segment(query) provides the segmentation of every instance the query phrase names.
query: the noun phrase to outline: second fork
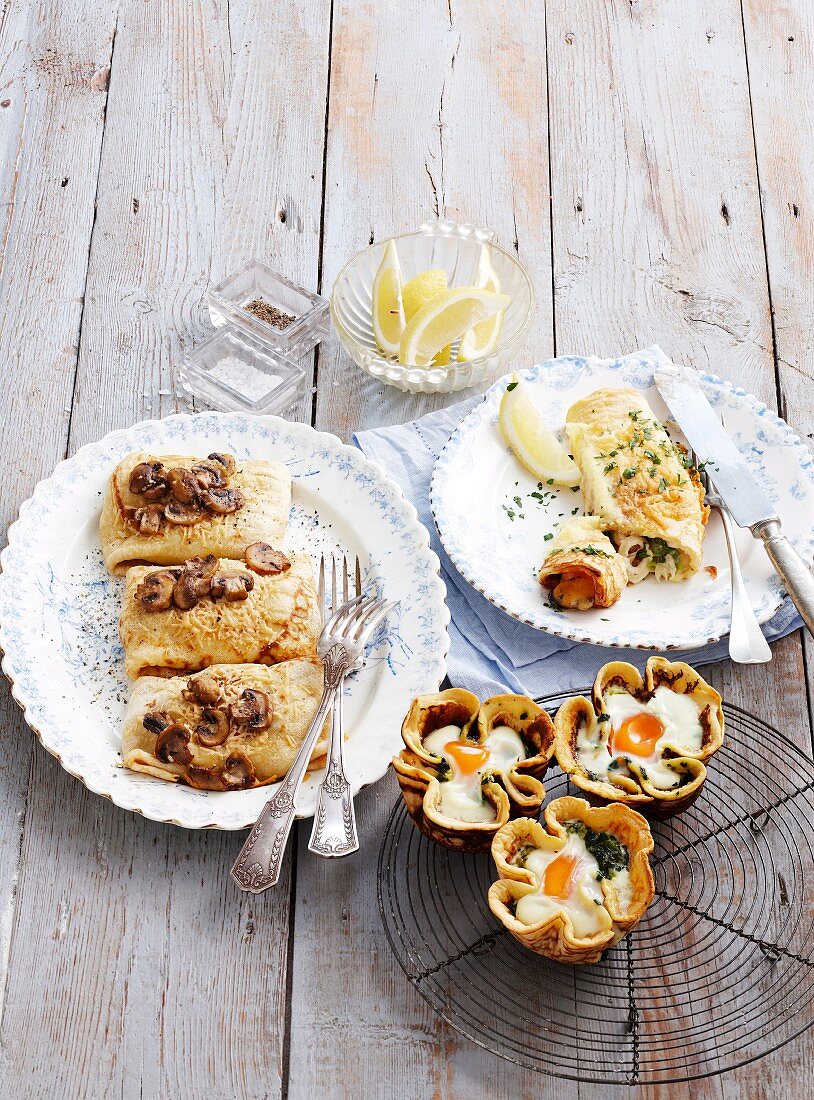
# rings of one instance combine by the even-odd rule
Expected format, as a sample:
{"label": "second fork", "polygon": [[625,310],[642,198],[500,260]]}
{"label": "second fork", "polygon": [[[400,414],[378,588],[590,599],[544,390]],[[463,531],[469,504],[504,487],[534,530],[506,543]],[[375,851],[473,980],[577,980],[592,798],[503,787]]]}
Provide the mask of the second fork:
{"label": "second fork", "polygon": [[[329,858],[351,854],[359,848],[352,791],[345,772],[343,755],[344,751],[343,675],[334,698],[326,771],[318,793],[318,801],[308,849],[316,854]],[[326,619],[329,612],[326,597],[326,562],[324,554],[320,562],[319,585],[320,604]],[[331,556],[330,611],[339,607],[336,558]],[[347,557],[343,556],[341,566],[342,585],[341,602],[346,604],[350,598]],[[355,560],[353,597],[358,599],[362,594],[360,562],[357,556]],[[346,672],[356,671],[362,662],[358,662]]]}

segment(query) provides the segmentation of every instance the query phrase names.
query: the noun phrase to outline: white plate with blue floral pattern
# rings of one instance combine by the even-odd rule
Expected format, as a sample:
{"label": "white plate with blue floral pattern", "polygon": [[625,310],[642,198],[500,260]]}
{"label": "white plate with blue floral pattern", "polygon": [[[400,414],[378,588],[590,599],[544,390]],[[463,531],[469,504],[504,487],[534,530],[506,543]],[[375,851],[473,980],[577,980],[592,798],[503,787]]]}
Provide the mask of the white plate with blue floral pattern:
{"label": "white plate with blue floral pattern", "polygon": [[[685,582],[673,583],[649,579],[628,588],[612,608],[584,611],[556,610],[536,578],[549,540],[560,524],[584,512],[581,492],[541,484],[520,465],[504,443],[498,427],[499,404],[511,376],[496,381],[483,400],[458,426],[436,462],[431,485],[431,507],[443,546],[459,573],[490,601],[515,618],[535,628],[573,640],[608,646],[666,650],[698,648],[728,635],[730,623],[730,577],[725,539],[719,516],[713,512],[708,525],[701,571]],[[784,530],[808,562],[814,555],[814,466],[811,455],[788,425],[753,396],[713,375],[700,374],[701,385],[712,405],[724,414],[726,427],[781,518]],[[641,391],[655,412],[665,423],[670,416],[653,383],[653,372],[667,357],[654,348],[618,360],[564,356],[519,372],[550,427],[566,442],[562,430],[569,405],[600,387],[631,386]],[[765,623],[781,605],[785,594],[762,546],[746,531],[738,530],[738,552],[748,592],[760,623]]]}
{"label": "white plate with blue floral pattern", "polygon": [[[337,550],[360,555],[365,587],[398,602],[397,611],[372,639],[364,669],[346,682],[346,765],[355,792],[381,777],[401,745],[401,721],[415,695],[436,690],[445,674],[449,619],[437,556],[430,550],[428,534],[398,487],[356,449],[310,427],[276,418],[211,412],[173,416],[112,433],[60,464],[23,505],[0,561],[0,643],[4,651],[3,670],[11,681],[13,694],[43,746],[91,790],[149,818],[191,828],[241,829],[253,824],[274,786],[235,792],[202,791],[141,775],[121,767],[120,726],[128,689],[117,627],[123,581],[108,576],[99,550],[98,523],[105,484],[117,462],[129,452],[206,454],[216,450],[259,459],[278,459],[289,465],[293,478],[293,503],[284,548],[307,550],[314,556]],[[313,815],[321,771],[305,779],[299,800],[298,817]]]}

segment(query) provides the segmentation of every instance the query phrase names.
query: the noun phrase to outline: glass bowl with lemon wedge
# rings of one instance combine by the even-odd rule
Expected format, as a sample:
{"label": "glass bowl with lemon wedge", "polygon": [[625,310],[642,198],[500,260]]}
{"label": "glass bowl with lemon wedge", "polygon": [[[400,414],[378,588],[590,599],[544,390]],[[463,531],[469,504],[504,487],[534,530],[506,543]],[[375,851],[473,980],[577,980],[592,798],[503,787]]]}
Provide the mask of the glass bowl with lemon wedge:
{"label": "glass bowl with lemon wedge", "polygon": [[506,365],[519,348],[530,323],[534,306],[534,292],[528,275],[515,256],[498,245],[492,232],[469,225],[442,220],[422,225],[419,230],[373,244],[353,257],[344,267],[335,282],[330,299],[331,317],[342,345],[356,364],[372,376],[407,392],[440,393],[454,392],[489,381],[505,371]]}

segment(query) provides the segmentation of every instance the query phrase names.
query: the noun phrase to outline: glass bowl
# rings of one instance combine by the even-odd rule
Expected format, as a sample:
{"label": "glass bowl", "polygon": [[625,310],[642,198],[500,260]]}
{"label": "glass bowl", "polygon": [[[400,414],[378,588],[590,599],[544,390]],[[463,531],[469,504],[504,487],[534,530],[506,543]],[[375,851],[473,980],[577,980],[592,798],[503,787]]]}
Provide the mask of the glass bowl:
{"label": "glass bowl", "polygon": [[388,242],[384,240],[375,243],[354,256],[344,267],[335,281],[330,299],[331,318],[343,347],[357,365],[372,376],[407,392],[440,393],[454,392],[489,381],[506,372],[506,367],[521,345],[533,313],[534,293],[528,274],[515,256],[496,244],[492,232],[469,225],[441,220],[423,224],[418,231],[396,236],[395,241],[404,282],[430,268],[446,269],[450,287],[472,285],[475,280],[482,247],[487,246],[492,265],[500,280],[502,291],[513,299],[506,310],[498,345],[485,357],[457,362],[457,344],[452,345],[452,361],[446,366],[419,367],[400,364],[396,358],[383,355],[376,345],[372,321],[372,290],[374,279]]}

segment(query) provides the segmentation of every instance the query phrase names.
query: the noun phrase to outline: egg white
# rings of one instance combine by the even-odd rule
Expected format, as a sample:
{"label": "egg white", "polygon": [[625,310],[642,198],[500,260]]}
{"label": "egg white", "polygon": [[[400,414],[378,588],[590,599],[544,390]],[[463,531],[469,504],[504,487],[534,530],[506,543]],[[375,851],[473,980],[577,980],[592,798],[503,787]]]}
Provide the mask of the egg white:
{"label": "egg white", "polygon": [[[583,838],[576,833],[569,833],[565,847],[555,851],[536,849],[529,854],[523,865],[533,874],[537,890],[518,899],[515,915],[520,922],[527,925],[537,924],[557,912],[566,911],[570,918],[576,937],[584,938],[609,929],[613,923],[604,905],[604,897],[598,876],[599,868],[595,857],[587,850]],[[542,892],[546,867],[562,854],[575,857],[580,861],[573,877],[569,894],[563,899],[548,896]],[[613,876],[614,885],[624,893],[629,891],[629,875],[627,870],[620,870]]]}
{"label": "egg white", "polygon": [[[615,758],[621,764],[616,774],[631,774],[623,762],[626,756],[643,766],[652,785],[660,789],[668,790],[680,786],[682,774],[663,760],[664,747],[668,744],[682,752],[696,754],[701,750],[703,739],[703,728],[700,721],[700,707],[691,696],[673,691],[665,685],[661,685],[645,704],[625,691],[609,692],[604,699],[604,709],[610,720],[598,724],[592,732],[583,726],[577,737],[577,752],[581,765],[603,778],[608,778],[608,767]],[[613,756],[608,749],[611,735],[627,719],[639,713],[650,713],[658,717],[664,725],[664,732],[655,744],[651,754],[643,757],[629,752]]]}
{"label": "egg white", "polygon": [[448,725],[433,732],[424,739],[423,744],[426,750],[446,760],[449,765],[449,778],[440,783],[440,809],[446,816],[464,821],[476,823],[487,823],[495,820],[495,808],[483,795],[481,787],[482,775],[500,772],[505,773],[519,760],[527,758],[521,737],[508,726],[496,726],[489,734],[483,747],[489,750],[489,759],[475,772],[467,775],[461,772],[454,758],[445,756],[444,749],[447,743],[460,738],[461,728],[455,725]]}

